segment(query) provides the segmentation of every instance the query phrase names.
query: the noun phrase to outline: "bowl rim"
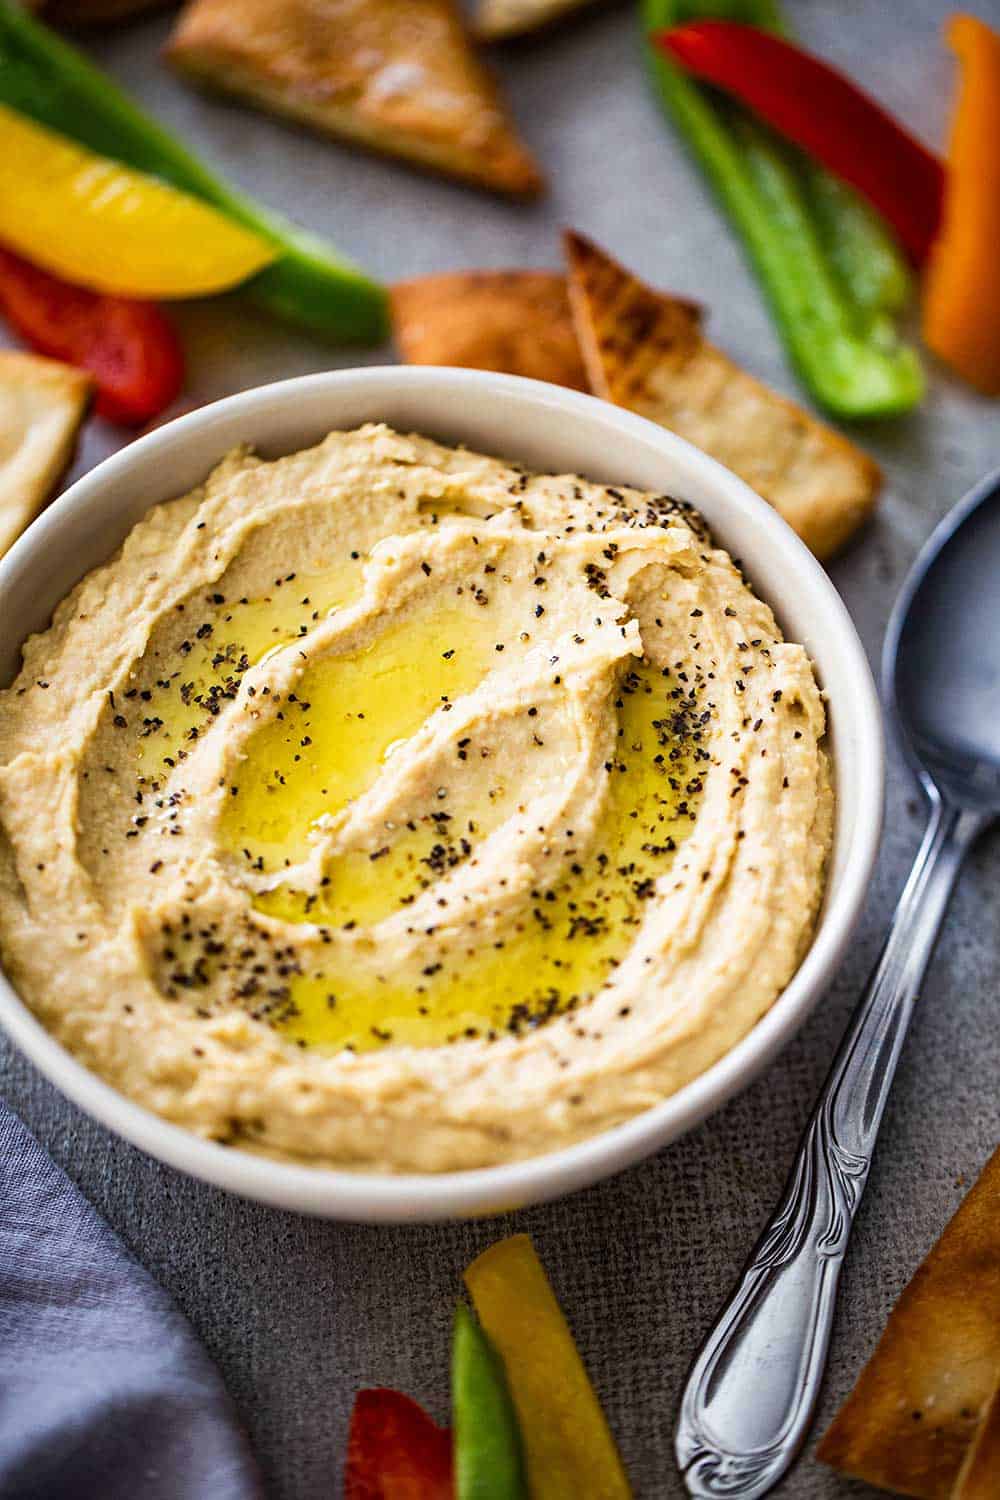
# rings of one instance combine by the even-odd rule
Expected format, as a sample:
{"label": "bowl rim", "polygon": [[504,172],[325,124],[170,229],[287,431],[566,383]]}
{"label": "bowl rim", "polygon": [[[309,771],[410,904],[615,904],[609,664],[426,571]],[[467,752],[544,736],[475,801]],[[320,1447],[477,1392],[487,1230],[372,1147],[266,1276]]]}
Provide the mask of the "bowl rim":
{"label": "bowl rim", "polygon": [[504,1212],[561,1196],[625,1169],[692,1129],[750,1083],[804,1023],[843,956],[861,910],[879,848],[883,810],[885,750],[880,703],[868,659],[847,609],[823,568],[779,515],[740,479],[693,445],[646,419],[588,395],[521,377],[455,368],[386,365],[344,369],[286,379],[240,392],[178,417],[114,453],[75,482],[39,516],[0,561],[0,606],[9,576],[30,560],[37,566],[51,537],[78,511],[100,511],[104,489],[134,470],[138,473],[184,440],[243,413],[253,442],[252,420],[272,406],[315,391],[370,390],[374,409],[391,386],[437,388],[443,398],[460,390],[517,397],[576,414],[659,448],[665,464],[714,476],[729,506],[771,534],[805,577],[850,664],[854,701],[838,705],[838,714],[849,716],[859,752],[871,772],[852,788],[856,811],[837,893],[824,905],[810,948],[787,986],[756,1025],[719,1060],[671,1096],[625,1122],[557,1151],[502,1165],[448,1172],[395,1174],[314,1166],[251,1153],[205,1140],[124,1096],[77,1060],[37,1020],[0,969],[0,1025],[38,1070],[79,1108],[147,1154],[206,1183],[274,1207],[354,1222],[419,1222]]}

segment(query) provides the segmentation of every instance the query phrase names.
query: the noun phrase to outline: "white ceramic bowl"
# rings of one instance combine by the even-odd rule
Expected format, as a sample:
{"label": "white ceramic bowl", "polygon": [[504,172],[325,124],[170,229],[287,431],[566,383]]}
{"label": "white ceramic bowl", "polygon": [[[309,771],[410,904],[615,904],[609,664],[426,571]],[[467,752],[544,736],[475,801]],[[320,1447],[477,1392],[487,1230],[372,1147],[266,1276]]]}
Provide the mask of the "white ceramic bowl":
{"label": "white ceramic bowl", "polygon": [[758,593],[771,604],[787,637],[804,644],[815,662],[829,705],[837,796],[835,843],[825,904],[812,946],[794,978],[763,1020],[726,1056],[682,1090],[628,1123],[558,1152],[511,1165],[439,1175],[384,1176],[285,1164],[200,1140],[123,1097],[80,1064],[44,1030],[0,975],[0,1022],[33,1063],[78,1106],[141,1148],[195,1177],[273,1205],[338,1218],[375,1221],[423,1220],[499,1211],[564,1194],[635,1163],[693,1127],[753,1079],[803,1023],[840,961],[865,899],[880,834],[884,771],[880,708],[867,660],[846,609],[821,567],[776,513],[730,472],[674,435],[632,414],[587,396],[530,380],[464,370],[405,367],[350,370],[304,377],[239,394],[187,415],[135,442],[77,482],[37,520],[0,563],[0,683],[13,680],[25,636],[46,626],[57,603],[86,572],[106,560],[149,506],[193,488],[228,449],[248,441],[268,458],[314,443],[330,430],[377,420],[514,459],[541,471],[578,471],[596,480],[673,493],[699,507],[728,551],[740,558]]}

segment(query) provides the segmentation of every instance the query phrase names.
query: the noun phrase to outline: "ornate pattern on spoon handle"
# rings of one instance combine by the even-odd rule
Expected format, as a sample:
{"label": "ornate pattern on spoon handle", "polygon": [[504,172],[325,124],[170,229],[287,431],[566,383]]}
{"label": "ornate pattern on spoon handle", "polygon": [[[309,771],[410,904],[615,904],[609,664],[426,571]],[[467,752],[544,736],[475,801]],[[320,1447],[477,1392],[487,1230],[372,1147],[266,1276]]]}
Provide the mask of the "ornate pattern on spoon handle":
{"label": "ornate pattern on spoon handle", "polygon": [[986,820],[938,803],[902,896],[887,942],[843,1041],[801,1143],[793,1171],[776,1212],[766,1228],[734,1292],[696,1360],[686,1385],[675,1441],[676,1456],[692,1496],[752,1500],[767,1493],[792,1463],[811,1422],[825,1365],[837,1287],[857,1206],[865,1187],[876,1137],[913,1007],[963,856]]}

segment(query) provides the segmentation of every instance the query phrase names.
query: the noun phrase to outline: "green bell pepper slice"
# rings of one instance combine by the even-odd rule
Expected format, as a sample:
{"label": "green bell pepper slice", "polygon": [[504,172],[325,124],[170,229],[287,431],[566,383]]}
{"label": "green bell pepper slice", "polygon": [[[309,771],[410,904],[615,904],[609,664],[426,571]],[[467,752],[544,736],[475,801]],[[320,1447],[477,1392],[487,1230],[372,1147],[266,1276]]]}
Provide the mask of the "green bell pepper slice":
{"label": "green bell pepper slice", "polygon": [[463,1303],[456,1308],[452,1356],[452,1381],[455,1500],[529,1500],[518,1421],[501,1359],[473,1314]]}

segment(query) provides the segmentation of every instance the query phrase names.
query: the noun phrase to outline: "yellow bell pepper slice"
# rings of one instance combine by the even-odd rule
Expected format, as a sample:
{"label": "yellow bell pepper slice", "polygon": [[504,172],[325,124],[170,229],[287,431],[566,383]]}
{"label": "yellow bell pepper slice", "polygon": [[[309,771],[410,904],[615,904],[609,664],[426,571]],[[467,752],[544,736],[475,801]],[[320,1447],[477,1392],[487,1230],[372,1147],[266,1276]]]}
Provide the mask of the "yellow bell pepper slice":
{"label": "yellow bell pepper slice", "polygon": [[527,1235],[517,1235],[492,1245],[467,1268],[464,1277],[482,1326],[502,1356],[521,1429],[532,1500],[630,1500],[631,1491],[619,1453],[567,1323],[539,1259]]}
{"label": "yellow bell pepper slice", "polygon": [[0,240],[35,264],[71,282],[108,294],[145,299],[172,299],[209,295],[234,287],[276,260],[278,251],[266,239],[232,221],[202,201],[151,176],[94,153],[5,106],[0,106]]}

